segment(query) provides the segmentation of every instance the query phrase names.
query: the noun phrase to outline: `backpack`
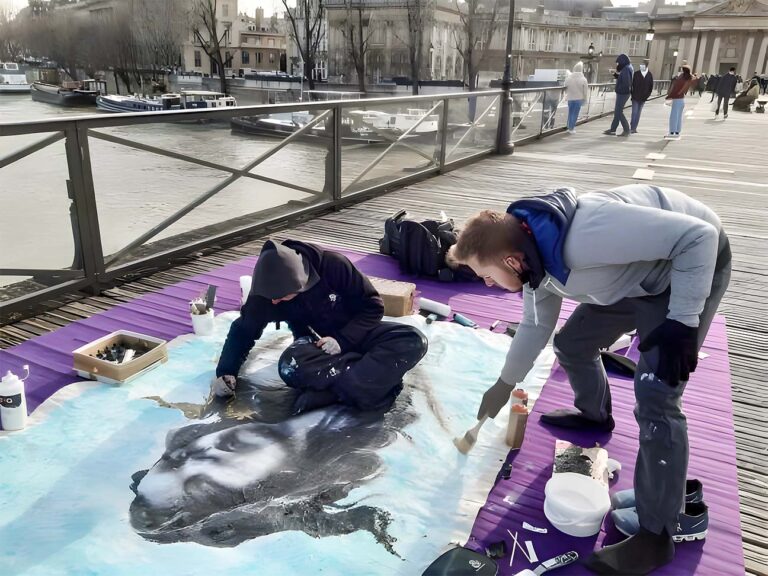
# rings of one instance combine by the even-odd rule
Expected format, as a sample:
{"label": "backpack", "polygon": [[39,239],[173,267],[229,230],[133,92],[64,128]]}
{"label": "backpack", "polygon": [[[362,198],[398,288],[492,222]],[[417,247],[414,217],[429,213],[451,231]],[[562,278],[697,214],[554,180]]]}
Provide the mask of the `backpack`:
{"label": "backpack", "polygon": [[398,259],[402,272],[423,276],[437,277],[440,281],[469,280],[476,277],[470,269],[464,266],[453,269],[446,264],[446,255],[449,248],[456,243],[457,237],[452,220],[437,221],[433,220],[416,221],[407,218],[406,210],[400,210],[385,221],[384,235],[379,241],[380,252]]}

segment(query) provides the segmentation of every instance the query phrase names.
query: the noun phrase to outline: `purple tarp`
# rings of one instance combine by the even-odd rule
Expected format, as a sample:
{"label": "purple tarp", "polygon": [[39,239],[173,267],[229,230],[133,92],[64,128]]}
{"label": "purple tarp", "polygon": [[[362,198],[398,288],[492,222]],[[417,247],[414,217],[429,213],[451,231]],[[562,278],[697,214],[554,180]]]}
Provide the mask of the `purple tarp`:
{"label": "purple tarp", "polygon": [[[497,482],[476,520],[468,546],[481,550],[490,543],[505,539],[509,551],[511,540],[507,531],[519,532],[518,540],[532,540],[540,561],[572,549],[585,558],[597,544],[617,541],[618,534],[607,519],[599,536],[591,538],[571,538],[550,526],[543,513],[544,484],[551,475],[555,439],[559,437],[587,447],[599,442],[624,466],[613,488],[631,488],[638,431],[632,412],[634,401],[631,380],[611,378],[616,431],[603,435],[556,431],[539,424],[538,415],[553,408],[572,405],[572,394],[563,370],[556,368],[533,409],[522,449],[508,456],[513,463],[512,478]],[[702,479],[710,516],[709,534],[705,542],[678,544],[676,561],[657,574],[744,574],[744,564],[740,530],[734,432],[726,333],[723,318],[716,318],[703,349],[710,356],[702,360],[683,397],[688,418],[691,444],[689,476]],[[218,285],[217,312],[233,310],[239,306],[239,276],[251,274],[255,256],[193,277],[155,293],[151,293],[22,344],[0,352],[0,369],[21,373],[24,363],[31,367],[26,392],[30,411],[62,387],[81,379],[72,370],[71,350],[117,329],[128,329],[169,340],[192,331],[187,303],[209,284]],[[423,296],[448,303],[486,328],[495,320],[519,321],[522,308],[520,297],[478,284],[446,284],[420,279],[416,283]],[[343,251],[365,274],[393,279],[415,281],[402,276],[394,260],[377,255]],[[513,567],[509,567],[509,556],[500,560],[501,574],[512,574],[530,566],[518,550]],[[525,531],[521,526],[523,521],[550,529],[546,535]],[[587,573],[583,568],[576,566],[560,570],[561,574]],[[565,302],[560,319],[565,320],[575,305]],[[508,496],[515,506],[503,501]]]}

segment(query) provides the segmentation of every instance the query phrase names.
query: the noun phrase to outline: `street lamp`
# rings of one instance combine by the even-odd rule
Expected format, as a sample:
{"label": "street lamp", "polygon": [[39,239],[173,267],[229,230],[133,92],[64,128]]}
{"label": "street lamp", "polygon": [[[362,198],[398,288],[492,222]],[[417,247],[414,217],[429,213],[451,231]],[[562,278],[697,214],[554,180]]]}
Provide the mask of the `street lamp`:
{"label": "street lamp", "polygon": [[587,52],[590,57],[593,56],[595,48],[591,42],[590,45],[588,48]]}
{"label": "street lamp", "polygon": [[673,55],[676,59],[678,55],[678,50],[674,50]]}
{"label": "street lamp", "polygon": [[647,31],[645,37],[647,43],[646,46],[646,54],[645,56],[647,60],[649,58],[650,44],[651,43],[653,39],[655,34],[655,30],[651,26]]}

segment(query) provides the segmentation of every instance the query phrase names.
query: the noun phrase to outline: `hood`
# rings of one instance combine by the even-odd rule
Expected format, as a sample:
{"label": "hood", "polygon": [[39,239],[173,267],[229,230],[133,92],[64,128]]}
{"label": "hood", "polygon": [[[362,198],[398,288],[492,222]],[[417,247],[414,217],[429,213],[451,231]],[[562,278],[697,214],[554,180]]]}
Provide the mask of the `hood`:
{"label": "hood", "polygon": [[[316,284],[319,278],[317,271],[317,267],[321,258],[321,252],[310,245],[289,240],[279,244],[271,240],[265,242],[253,273],[251,293],[269,299],[281,298],[289,294],[304,292]],[[317,259],[316,263],[311,260]]]}
{"label": "hood", "polygon": [[617,70],[622,70],[622,69],[630,64],[630,60],[628,56],[627,55],[622,53],[618,56],[616,61],[617,63]]}
{"label": "hood", "polygon": [[563,257],[563,245],[577,206],[575,191],[570,188],[562,188],[548,195],[524,199],[514,202],[508,208],[506,212],[521,220],[530,232],[534,240],[528,248],[523,250],[530,271],[529,284],[535,290],[543,279],[545,273],[548,273],[564,285],[567,281],[570,270],[565,264]]}
{"label": "hood", "polygon": [[573,70],[574,73],[583,73],[583,63],[580,61],[574,65]]}

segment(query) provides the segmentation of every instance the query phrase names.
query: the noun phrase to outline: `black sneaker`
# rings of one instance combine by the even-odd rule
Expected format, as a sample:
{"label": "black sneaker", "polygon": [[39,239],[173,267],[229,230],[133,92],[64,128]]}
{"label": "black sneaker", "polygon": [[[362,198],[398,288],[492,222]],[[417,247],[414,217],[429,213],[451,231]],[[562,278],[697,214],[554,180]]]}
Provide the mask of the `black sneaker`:
{"label": "black sneaker", "polygon": [[604,135],[608,135],[615,136],[617,132],[609,130],[605,130],[603,133]]}

